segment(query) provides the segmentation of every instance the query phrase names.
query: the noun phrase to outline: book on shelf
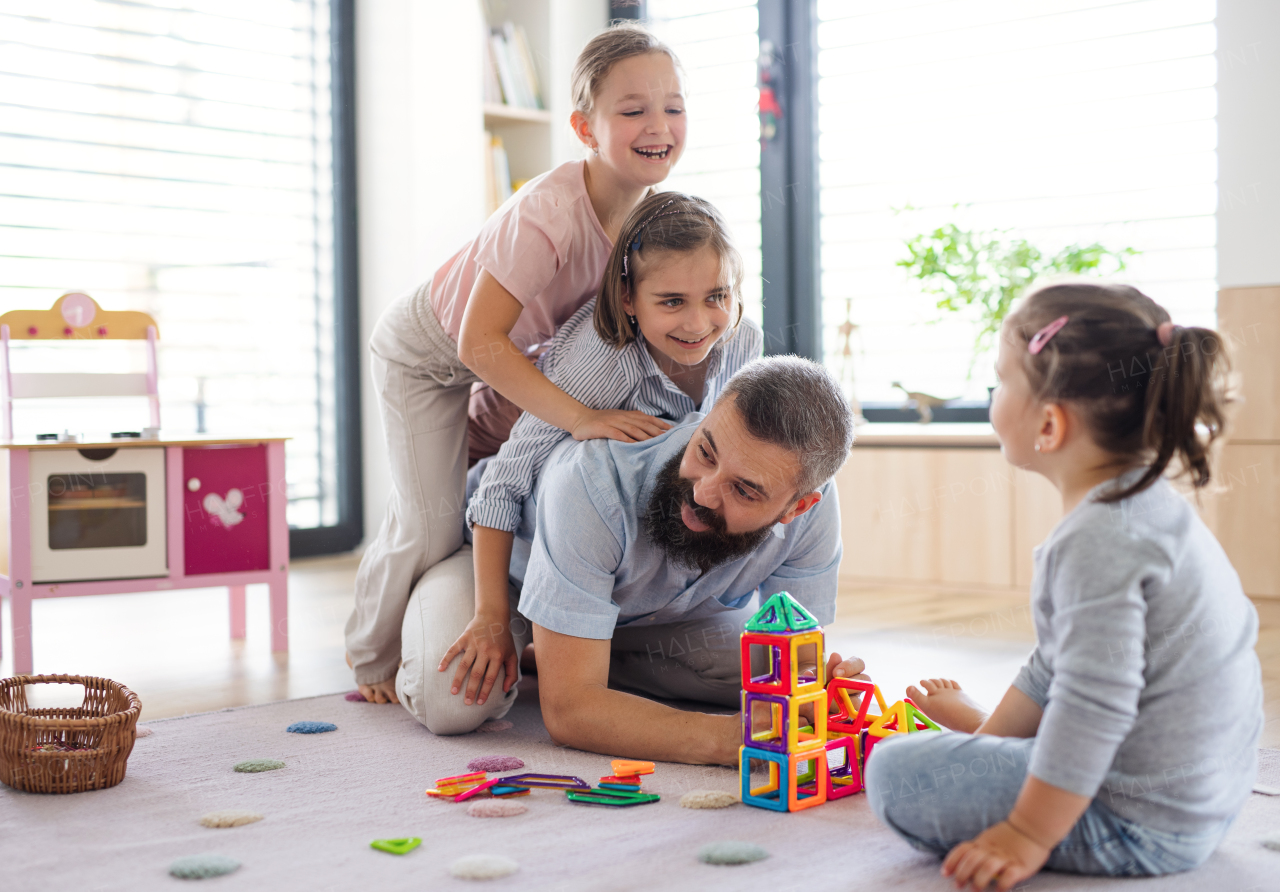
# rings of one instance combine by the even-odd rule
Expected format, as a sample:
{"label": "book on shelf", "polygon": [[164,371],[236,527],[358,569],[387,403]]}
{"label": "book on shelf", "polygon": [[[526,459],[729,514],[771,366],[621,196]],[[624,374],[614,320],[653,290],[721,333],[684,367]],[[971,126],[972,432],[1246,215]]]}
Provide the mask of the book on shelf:
{"label": "book on shelf", "polygon": [[502,139],[484,131],[485,160],[484,169],[486,201],[486,215],[490,215],[500,207],[514,193],[508,157]]}
{"label": "book on shelf", "polygon": [[545,108],[532,55],[523,27],[506,21],[502,26],[491,29],[488,39],[485,82],[485,101],[492,101],[490,80],[496,84],[501,98],[497,100],[509,106],[533,109]]}

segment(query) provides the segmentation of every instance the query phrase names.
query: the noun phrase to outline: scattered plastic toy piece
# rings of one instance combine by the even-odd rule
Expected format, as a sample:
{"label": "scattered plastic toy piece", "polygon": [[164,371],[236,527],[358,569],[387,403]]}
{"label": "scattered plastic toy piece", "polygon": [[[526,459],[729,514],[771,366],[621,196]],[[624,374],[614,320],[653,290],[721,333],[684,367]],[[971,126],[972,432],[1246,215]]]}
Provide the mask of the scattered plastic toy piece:
{"label": "scattered plastic toy piece", "polygon": [[685,808],[696,809],[717,809],[732,806],[740,801],[738,797],[732,793],[715,790],[698,790],[687,793],[680,798],[680,805]]}
{"label": "scattered plastic toy piece", "polygon": [[242,826],[263,820],[263,815],[254,812],[243,810],[223,810],[205,814],[199,819],[199,823],[203,826],[211,828],[226,828]]}
{"label": "scattered plastic toy piece", "polygon": [[535,787],[586,791],[591,789],[587,783],[578,777],[535,773],[506,776],[498,779],[502,785],[513,785],[525,787]]}
{"label": "scattered plastic toy piece", "polygon": [[719,865],[736,865],[749,863],[761,860],[768,857],[768,852],[759,846],[751,843],[739,841],[720,841],[703,846],[698,852],[697,858],[704,863]]}
{"label": "scattered plastic toy piece", "polygon": [[598,785],[599,789],[614,790],[624,792],[638,792],[641,788],[637,785],[621,783],[608,783],[602,782]]}
{"label": "scattered plastic toy piece", "polygon": [[638,776],[632,776],[620,777],[615,775],[600,777],[600,784],[624,784],[639,788],[642,779]]}
{"label": "scattered plastic toy piece", "polygon": [[285,731],[293,733],[311,734],[331,732],[337,730],[337,725],[328,722],[306,721],[301,721],[290,724]]}
{"label": "scattered plastic toy piece", "polygon": [[585,791],[567,790],[566,795],[569,801],[577,803],[584,803],[620,807],[627,807],[655,802],[660,800],[660,796],[656,794],[650,794],[597,788]]}
{"label": "scattered plastic toy piece", "polygon": [[512,817],[527,812],[527,808],[524,804],[506,802],[499,799],[481,799],[469,805],[467,811],[469,815],[476,817]]}
{"label": "scattered plastic toy piece", "polygon": [[1280,787],[1271,786],[1262,784],[1255,784],[1252,790],[1255,793],[1268,796],[1280,796]]}
{"label": "scattered plastic toy piece", "polygon": [[652,762],[627,760],[612,760],[611,766],[615,776],[620,777],[632,776],[648,774],[653,774],[656,765]]}
{"label": "scattered plastic toy piece", "polygon": [[532,791],[527,787],[512,785],[495,785],[488,790],[491,796],[499,798],[529,795]]}
{"label": "scattered plastic toy piece", "polygon": [[495,778],[486,781],[454,796],[454,802],[462,802],[474,797],[498,784],[499,779]]}
{"label": "scattered plastic toy piece", "polygon": [[421,845],[421,838],[409,837],[410,838],[386,839],[375,840],[370,843],[371,848],[394,855],[404,855]]}
{"label": "scattered plastic toy piece", "polygon": [[202,879],[231,873],[241,866],[240,862],[226,856],[217,854],[202,854],[181,858],[173,862],[169,868],[169,873],[176,877],[184,879]]}
{"label": "scattered plastic toy piece", "polygon": [[500,720],[496,721],[487,721],[475,729],[480,733],[489,733],[505,731],[513,728],[513,723],[506,720]]}
{"label": "scattered plastic toy piece", "polygon": [[484,781],[486,777],[486,772],[482,771],[477,771],[473,773],[439,778],[437,778],[435,782],[438,788],[474,783],[479,783]]}
{"label": "scattered plastic toy piece", "polygon": [[351,691],[346,694],[344,698],[346,701],[353,702],[367,702],[366,698],[358,691]]}
{"label": "scattered plastic toy piece", "polygon": [[517,757],[496,755],[478,757],[473,759],[467,764],[467,768],[473,771],[508,771],[517,770],[525,767],[525,762]]}
{"label": "scattered plastic toy piece", "polygon": [[268,771],[277,770],[285,767],[285,762],[272,759],[254,759],[237,763],[234,767],[234,771],[242,773],[258,773]]}
{"label": "scattered plastic toy piece", "polygon": [[478,854],[463,857],[454,861],[448,868],[450,874],[456,878],[472,880],[494,879],[510,875],[518,869],[518,864],[512,859],[497,855]]}

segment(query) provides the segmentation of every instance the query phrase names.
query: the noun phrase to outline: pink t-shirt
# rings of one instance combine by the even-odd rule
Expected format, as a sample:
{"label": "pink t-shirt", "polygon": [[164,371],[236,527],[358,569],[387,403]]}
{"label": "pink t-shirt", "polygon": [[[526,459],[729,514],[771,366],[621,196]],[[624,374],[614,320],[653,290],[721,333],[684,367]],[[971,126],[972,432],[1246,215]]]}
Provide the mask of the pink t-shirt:
{"label": "pink t-shirt", "polygon": [[481,267],[486,270],[525,307],[509,336],[519,350],[527,354],[535,353],[580,307],[597,294],[612,244],[597,218],[587,193],[584,179],[585,161],[570,161],[530,181],[485,223],[477,237],[439,268],[432,282],[431,305],[444,330],[457,342],[464,310]]}

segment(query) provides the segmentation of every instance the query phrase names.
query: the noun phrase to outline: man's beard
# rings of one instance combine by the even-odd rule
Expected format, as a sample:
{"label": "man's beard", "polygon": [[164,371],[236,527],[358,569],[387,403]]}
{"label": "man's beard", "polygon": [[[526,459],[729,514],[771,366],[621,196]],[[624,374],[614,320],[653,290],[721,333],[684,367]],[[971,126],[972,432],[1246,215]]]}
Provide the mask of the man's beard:
{"label": "man's beard", "polygon": [[[718,566],[754,551],[770,534],[777,519],[757,530],[738,534],[727,533],[723,517],[694,502],[692,482],[680,477],[679,471],[682,455],[678,452],[664,466],[659,473],[644,515],[645,530],[650,539],[663,550],[673,563],[705,573]],[[684,524],[681,509],[686,504],[710,530],[694,532]]]}

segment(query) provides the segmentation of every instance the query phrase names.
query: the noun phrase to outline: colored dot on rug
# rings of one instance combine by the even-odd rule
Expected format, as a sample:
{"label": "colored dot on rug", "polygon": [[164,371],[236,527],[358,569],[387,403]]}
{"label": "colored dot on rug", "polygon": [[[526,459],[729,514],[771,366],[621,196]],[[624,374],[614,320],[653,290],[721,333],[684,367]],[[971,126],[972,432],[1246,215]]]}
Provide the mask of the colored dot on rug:
{"label": "colored dot on rug", "polygon": [[346,694],[344,700],[352,702],[367,702],[366,698],[358,691],[351,691]]}
{"label": "colored dot on rug", "polygon": [[525,766],[524,761],[516,757],[497,755],[492,755],[474,758],[468,763],[467,768],[472,771],[498,772],[519,769]]}
{"label": "colored dot on rug", "polygon": [[475,730],[480,733],[489,733],[509,730],[513,727],[513,723],[506,720],[500,720],[496,721],[486,721]]}
{"label": "colored dot on rug", "polygon": [[257,773],[285,768],[285,762],[272,759],[254,759],[237,763],[234,767],[234,771],[242,773]]}
{"label": "colored dot on rug", "polygon": [[754,844],[746,842],[729,840],[712,843],[702,847],[699,851],[697,856],[699,860],[707,864],[732,865],[749,863],[767,858],[768,854],[764,849]]}
{"label": "colored dot on rug", "polygon": [[176,877],[186,879],[202,879],[231,873],[241,866],[240,862],[223,855],[213,854],[192,855],[176,860],[170,865],[169,873]]}
{"label": "colored dot on rug", "polygon": [[142,738],[150,736],[154,733],[151,728],[143,726],[137,726],[135,733],[136,738]]}
{"label": "colored dot on rug", "polygon": [[698,790],[684,794],[680,800],[680,805],[685,808],[696,809],[721,809],[735,804],[740,800],[734,794],[723,791],[709,790]]}
{"label": "colored dot on rug", "polygon": [[454,861],[448,868],[450,874],[458,878],[472,880],[496,879],[514,873],[518,868],[518,864],[512,859],[497,855],[478,854],[463,857]]}
{"label": "colored dot on rug", "polygon": [[483,818],[515,816],[527,812],[527,806],[516,802],[509,802],[498,799],[489,799],[475,801],[466,809],[469,815]]}
{"label": "colored dot on rug", "polygon": [[331,732],[337,730],[337,725],[328,722],[306,721],[300,721],[289,725],[286,730],[293,733],[311,734]]}
{"label": "colored dot on rug", "polygon": [[263,815],[254,812],[243,810],[222,810],[204,814],[198,822],[203,826],[213,828],[225,828],[241,826],[263,820]]}

